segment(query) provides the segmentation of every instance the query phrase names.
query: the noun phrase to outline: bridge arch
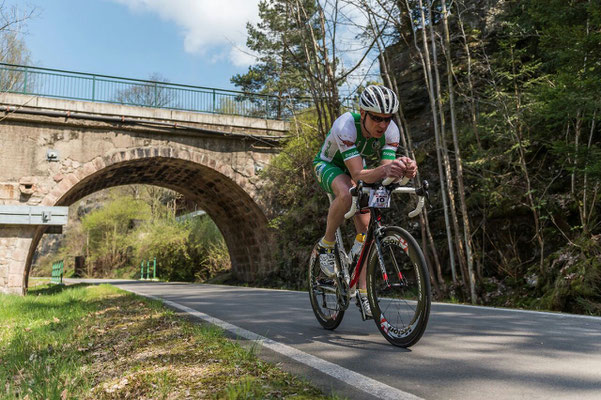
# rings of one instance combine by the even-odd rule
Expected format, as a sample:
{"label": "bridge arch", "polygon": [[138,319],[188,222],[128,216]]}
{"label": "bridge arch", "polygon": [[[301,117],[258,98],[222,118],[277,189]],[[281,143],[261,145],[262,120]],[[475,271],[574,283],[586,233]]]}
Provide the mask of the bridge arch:
{"label": "bridge arch", "polygon": [[[263,211],[248,193],[254,189],[249,180],[215,158],[191,148],[161,146],[159,147],[138,147],[116,151],[83,164],[62,178],[57,186],[44,197],[41,204],[45,206],[68,206],[88,195],[109,187],[131,184],[149,184],[168,188],[176,191],[200,205],[212,219],[222,232],[229,251],[234,276],[243,280],[251,280],[270,271],[273,266],[271,240],[267,219]],[[26,290],[33,254],[44,231],[39,227],[31,240],[25,240],[22,246],[30,242],[27,257],[23,266],[24,291]]]}

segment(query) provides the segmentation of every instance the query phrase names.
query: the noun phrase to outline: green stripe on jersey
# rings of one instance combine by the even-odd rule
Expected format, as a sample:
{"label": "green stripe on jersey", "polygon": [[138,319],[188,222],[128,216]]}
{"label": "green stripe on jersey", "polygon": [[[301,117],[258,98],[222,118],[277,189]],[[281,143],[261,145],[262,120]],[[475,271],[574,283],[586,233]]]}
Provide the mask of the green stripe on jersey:
{"label": "green stripe on jersey", "polygon": [[384,149],[382,152],[381,160],[394,160],[396,157],[396,153],[394,150],[388,149]]}
{"label": "green stripe on jersey", "polygon": [[342,152],[342,157],[345,161],[349,159],[358,155],[360,154],[356,148],[353,148],[346,151]]}

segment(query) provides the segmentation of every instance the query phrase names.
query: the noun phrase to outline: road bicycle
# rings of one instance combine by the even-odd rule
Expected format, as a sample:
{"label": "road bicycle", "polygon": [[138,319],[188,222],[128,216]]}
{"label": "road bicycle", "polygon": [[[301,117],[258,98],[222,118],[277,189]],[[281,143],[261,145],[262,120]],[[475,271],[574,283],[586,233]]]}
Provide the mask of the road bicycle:
{"label": "road bicycle", "polygon": [[[409,232],[399,226],[386,226],[382,224],[382,210],[389,208],[392,194],[399,193],[417,194],[418,198],[417,207],[409,213],[409,217],[415,217],[421,212],[428,194],[428,182],[424,180],[419,188],[405,186],[408,180],[404,179],[399,183],[394,183],[390,177],[381,182],[370,184],[360,182],[350,190],[352,201],[351,209],[344,215],[346,219],[351,218],[359,210],[370,213],[371,217],[363,246],[355,260],[345,251],[340,228],[336,231],[335,258],[335,275],[330,278],[321,271],[317,243],[312,251],[309,264],[308,276],[310,300],[316,318],[325,329],[334,330],[339,326],[352,298],[356,298],[363,320],[373,319],[382,335],[394,346],[409,347],[417,343],[422,336],[428,323],[431,301],[430,279],[425,258],[417,242]],[[363,268],[367,268],[366,282],[367,286],[367,294],[373,317],[367,316],[361,305],[358,288],[359,277]],[[330,203],[334,196],[329,195]]]}

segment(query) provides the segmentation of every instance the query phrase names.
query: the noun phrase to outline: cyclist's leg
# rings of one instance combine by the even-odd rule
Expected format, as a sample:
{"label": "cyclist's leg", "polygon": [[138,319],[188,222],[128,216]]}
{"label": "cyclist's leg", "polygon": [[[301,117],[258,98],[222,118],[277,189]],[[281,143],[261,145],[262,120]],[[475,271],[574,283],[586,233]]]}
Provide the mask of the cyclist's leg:
{"label": "cyclist's leg", "polygon": [[[334,194],[335,198],[331,204],[328,213],[326,231],[324,238],[330,242],[334,242],[336,230],[344,221],[344,214],[349,210],[351,203],[351,198],[349,190],[354,184],[349,175],[334,165],[323,161],[320,161],[314,164],[314,168],[319,184],[328,192]],[[370,213],[358,214],[354,217],[354,222],[357,234],[366,232],[369,223]],[[359,288],[365,290],[366,288],[366,267],[361,272],[359,282]]]}
{"label": "cyclist's leg", "polygon": [[353,184],[349,175],[343,173],[334,178],[330,186],[335,198],[331,204],[328,213],[325,240],[333,242],[335,239],[335,234],[337,229],[344,221],[344,215],[349,209],[351,205],[351,198],[349,190]]}
{"label": "cyclist's leg", "polygon": [[356,230],[357,233],[366,233],[370,218],[370,214],[368,213],[363,214],[359,213],[357,213],[354,217],[354,223]]}
{"label": "cyclist's leg", "polygon": [[[370,218],[370,213],[363,214],[357,213],[354,218],[354,222],[357,233],[366,233]],[[359,279],[359,289],[366,289],[366,280],[367,268],[363,268],[360,274]]]}
{"label": "cyclist's leg", "polygon": [[[334,242],[336,229],[341,225],[344,219],[344,211],[340,217],[341,204],[343,205],[345,201],[344,197],[344,193],[348,194],[348,188],[350,188],[350,178],[345,171],[332,163],[323,160],[315,159],[313,165],[315,175],[320,186],[328,193],[332,194],[336,197],[329,208],[327,222],[325,240],[329,242]],[[347,203],[350,205],[350,195]]]}

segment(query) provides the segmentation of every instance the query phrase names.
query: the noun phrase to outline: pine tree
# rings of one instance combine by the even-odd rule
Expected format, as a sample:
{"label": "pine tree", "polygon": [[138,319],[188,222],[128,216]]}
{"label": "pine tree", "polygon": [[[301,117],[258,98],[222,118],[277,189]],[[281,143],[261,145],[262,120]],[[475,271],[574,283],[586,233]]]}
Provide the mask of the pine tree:
{"label": "pine tree", "polygon": [[[300,47],[300,38],[296,32],[298,28],[298,24],[291,14],[291,7],[288,0],[261,0],[259,4],[259,16],[261,20],[257,25],[247,24],[248,39],[247,46],[256,56],[256,63],[250,67],[245,74],[237,74],[231,78],[231,82],[245,92],[258,93],[278,97],[278,117],[282,116],[282,108],[288,99],[307,97],[308,93],[307,83],[303,76],[303,57]],[[313,9],[315,2],[310,0],[304,2],[307,9]]]}

